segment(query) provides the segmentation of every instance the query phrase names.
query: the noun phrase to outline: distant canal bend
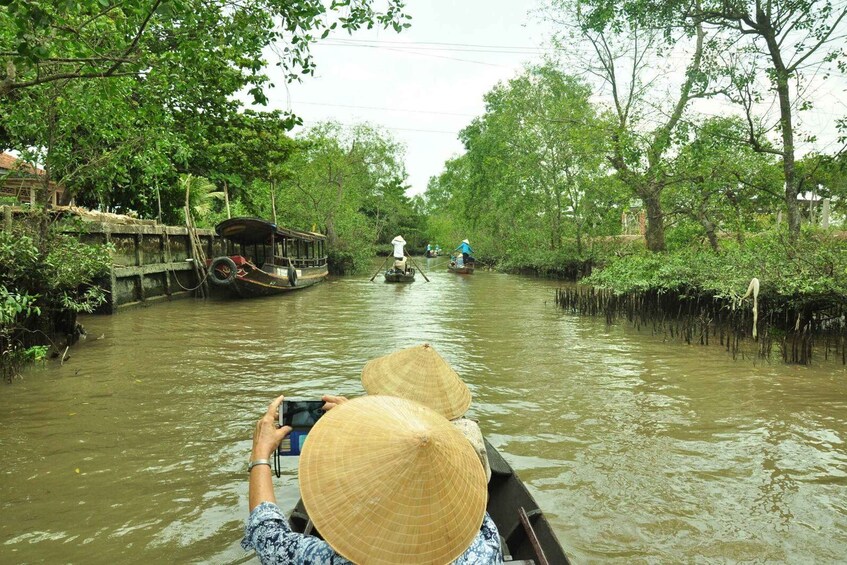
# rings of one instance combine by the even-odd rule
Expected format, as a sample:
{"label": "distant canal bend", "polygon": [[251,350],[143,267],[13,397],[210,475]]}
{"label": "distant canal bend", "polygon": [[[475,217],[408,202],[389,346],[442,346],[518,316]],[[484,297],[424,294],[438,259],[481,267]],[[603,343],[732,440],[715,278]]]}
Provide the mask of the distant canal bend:
{"label": "distant canal bend", "polygon": [[[485,272],[466,277],[446,273],[443,265],[428,274],[433,282],[394,286],[365,276],[341,278],[284,297],[222,302],[183,301],[83,320],[90,336],[63,366],[35,369],[4,389],[0,403],[0,447],[3,457],[0,491],[0,563],[248,562],[251,558],[239,548],[247,506],[247,459],[253,422],[275,394],[311,398],[325,392],[360,395],[360,370],[367,359],[426,340],[448,359],[473,390],[472,415],[529,486],[575,562],[837,562],[847,554],[847,369],[836,363],[804,367],[733,360],[721,347],[682,346],[620,324],[607,327],[602,319],[564,314],[552,304],[556,282]],[[296,501],[296,461],[289,461],[285,476],[274,481],[284,511]]]}

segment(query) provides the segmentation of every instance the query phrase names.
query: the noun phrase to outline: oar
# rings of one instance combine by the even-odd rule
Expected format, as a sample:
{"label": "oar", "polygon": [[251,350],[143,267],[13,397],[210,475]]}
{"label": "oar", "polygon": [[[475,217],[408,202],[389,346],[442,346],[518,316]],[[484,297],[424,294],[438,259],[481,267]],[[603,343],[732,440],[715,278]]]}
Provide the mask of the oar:
{"label": "oar", "polygon": [[388,257],[387,255],[385,259],[378,269],[370,279],[370,282],[372,282],[377,275],[382,269],[385,263],[388,259]]}
{"label": "oar", "polygon": [[428,263],[428,267],[431,268],[437,267],[449,261],[449,258],[445,258],[431,264],[430,266]]}
{"label": "oar", "polygon": [[415,267],[419,270],[426,281],[426,282],[430,282],[430,280],[428,279],[423,271],[417,264],[414,260],[411,255],[409,255],[407,251],[406,254],[409,258]]}

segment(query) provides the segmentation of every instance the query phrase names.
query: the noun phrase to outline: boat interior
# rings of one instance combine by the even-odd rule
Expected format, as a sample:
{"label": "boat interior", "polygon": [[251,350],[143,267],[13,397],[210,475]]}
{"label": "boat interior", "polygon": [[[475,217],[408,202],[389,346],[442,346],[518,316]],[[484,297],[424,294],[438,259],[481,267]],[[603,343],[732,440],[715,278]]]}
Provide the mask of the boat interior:
{"label": "boat interior", "polygon": [[265,244],[227,242],[227,255],[234,256],[239,254],[254,265],[261,265],[262,270],[270,273],[274,273],[274,267],[282,267],[286,268],[290,265],[297,269],[325,266],[327,262],[324,240],[308,241],[296,239],[286,238],[282,239],[275,239],[273,246]]}

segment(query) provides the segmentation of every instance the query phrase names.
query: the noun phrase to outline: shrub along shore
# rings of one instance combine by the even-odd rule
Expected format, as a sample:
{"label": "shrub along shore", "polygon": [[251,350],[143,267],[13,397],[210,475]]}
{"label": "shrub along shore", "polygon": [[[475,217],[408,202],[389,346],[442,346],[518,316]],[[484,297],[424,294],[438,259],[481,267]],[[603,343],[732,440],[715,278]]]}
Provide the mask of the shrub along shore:
{"label": "shrub along shore", "polygon": [[[719,343],[735,354],[744,353],[746,341],[760,357],[770,357],[775,346],[785,362],[809,364],[813,361],[813,351],[827,358],[834,355],[847,364],[847,244],[842,233],[809,230],[792,240],[785,232],[773,231],[750,235],[741,241],[733,240],[724,241],[719,252],[694,245],[680,247],[665,253],[651,253],[632,247],[610,254],[596,255],[565,263],[559,274],[591,271],[577,287],[558,290],[556,300],[562,308],[583,314],[604,315],[609,323],[622,316],[639,327],[645,326],[690,343]],[[552,272],[546,266],[538,271]]]}
{"label": "shrub along shore", "polygon": [[64,351],[80,337],[82,330],[76,322],[78,313],[89,313],[105,301],[105,292],[94,282],[107,272],[111,263],[110,245],[92,245],[84,243],[74,232],[84,232],[83,225],[70,218],[57,219],[39,211],[24,221],[5,223],[0,231],[0,307],[0,378],[8,382],[28,363],[43,360],[53,349],[54,355]]}

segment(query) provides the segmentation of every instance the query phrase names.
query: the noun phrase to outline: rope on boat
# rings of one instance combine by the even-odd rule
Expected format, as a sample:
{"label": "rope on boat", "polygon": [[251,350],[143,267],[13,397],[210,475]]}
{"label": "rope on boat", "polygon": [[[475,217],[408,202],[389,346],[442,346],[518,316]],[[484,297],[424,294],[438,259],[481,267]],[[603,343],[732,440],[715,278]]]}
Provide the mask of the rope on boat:
{"label": "rope on boat", "polygon": [[192,288],[188,288],[182,285],[177,275],[176,271],[169,268],[166,268],[169,272],[173,274],[173,278],[182,289],[189,292],[193,292],[197,290],[203,286],[208,278],[209,274],[208,270],[204,271],[204,276],[200,282],[197,286]]}

